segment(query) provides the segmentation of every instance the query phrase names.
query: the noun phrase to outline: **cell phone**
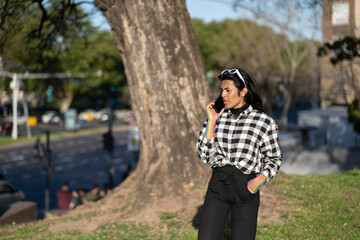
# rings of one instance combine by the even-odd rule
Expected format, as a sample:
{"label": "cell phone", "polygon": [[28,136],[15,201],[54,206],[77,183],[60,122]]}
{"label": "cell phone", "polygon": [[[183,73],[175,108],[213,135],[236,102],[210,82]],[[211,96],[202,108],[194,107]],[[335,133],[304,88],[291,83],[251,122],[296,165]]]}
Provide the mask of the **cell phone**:
{"label": "cell phone", "polygon": [[212,107],[218,114],[224,107],[223,99],[221,95],[221,94],[215,99],[214,103],[215,103]]}

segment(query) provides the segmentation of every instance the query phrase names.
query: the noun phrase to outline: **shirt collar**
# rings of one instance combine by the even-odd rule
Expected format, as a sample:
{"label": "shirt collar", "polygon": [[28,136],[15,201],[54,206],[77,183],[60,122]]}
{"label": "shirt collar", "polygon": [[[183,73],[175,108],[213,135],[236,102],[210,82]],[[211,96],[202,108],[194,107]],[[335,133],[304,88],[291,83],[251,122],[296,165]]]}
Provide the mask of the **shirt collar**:
{"label": "shirt collar", "polygon": [[[249,107],[242,112],[240,114],[237,119],[239,119],[243,117],[247,117],[253,109],[252,105],[250,104],[249,103]],[[235,119],[232,114],[230,110],[226,109],[225,110],[227,114],[227,118],[231,118]]]}

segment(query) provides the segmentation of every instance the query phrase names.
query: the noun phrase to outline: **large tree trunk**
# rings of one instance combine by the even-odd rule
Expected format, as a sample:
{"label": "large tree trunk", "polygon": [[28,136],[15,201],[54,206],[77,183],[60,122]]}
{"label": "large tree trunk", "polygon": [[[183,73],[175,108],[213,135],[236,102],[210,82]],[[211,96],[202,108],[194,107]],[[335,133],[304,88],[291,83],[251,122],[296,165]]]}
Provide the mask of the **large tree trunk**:
{"label": "large tree trunk", "polygon": [[205,183],[208,178],[206,168],[197,158],[195,145],[200,128],[206,117],[205,107],[210,99],[209,89],[206,79],[205,69],[201,55],[186,7],[185,0],[170,0],[166,1],[148,0],[127,1],[95,0],[95,3],[104,14],[112,28],[116,43],[123,60],[131,95],[132,107],[141,134],[141,150],[140,159],[136,171],[131,175],[130,179],[122,184],[119,191],[124,187],[131,188],[136,192],[137,203],[162,198],[166,196],[180,196],[189,191],[189,188],[197,188]]}

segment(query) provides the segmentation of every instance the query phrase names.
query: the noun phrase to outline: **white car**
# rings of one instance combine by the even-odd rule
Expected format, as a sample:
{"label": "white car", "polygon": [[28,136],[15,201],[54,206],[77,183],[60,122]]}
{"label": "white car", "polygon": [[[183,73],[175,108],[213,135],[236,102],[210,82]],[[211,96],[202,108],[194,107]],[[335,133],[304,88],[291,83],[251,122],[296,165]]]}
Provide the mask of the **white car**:
{"label": "white car", "polygon": [[[26,124],[26,120],[27,120],[25,116],[18,115],[17,118],[17,124],[20,125],[24,125]],[[9,122],[13,122],[13,117],[11,113],[7,118],[7,119]]]}
{"label": "white car", "polygon": [[95,116],[95,119],[99,122],[105,122],[109,120],[110,116],[110,109],[106,108],[104,108],[96,112],[94,118]]}
{"label": "white car", "polygon": [[62,116],[59,112],[55,111],[46,111],[41,117],[42,122],[46,124],[58,124],[62,126],[64,123],[63,117]]}
{"label": "white car", "polygon": [[4,208],[13,203],[16,202],[25,200],[25,196],[23,192],[22,191],[17,189],[9,182],[5,180],[0,180],[0,209]]}

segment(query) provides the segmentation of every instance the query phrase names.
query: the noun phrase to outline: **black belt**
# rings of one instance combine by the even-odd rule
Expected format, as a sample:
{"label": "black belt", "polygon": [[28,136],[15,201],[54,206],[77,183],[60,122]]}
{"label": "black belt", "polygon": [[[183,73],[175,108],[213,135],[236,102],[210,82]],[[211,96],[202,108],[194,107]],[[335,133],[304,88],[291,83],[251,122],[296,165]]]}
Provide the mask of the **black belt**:
{"label": "black belt", "polygon": [[229,183],[230,185],[230,180],[234,182],[235,182],[234,176],[235,178],[236,174],[237,176],[242,175],[247,175],[245,174],[234,166],[226,165],[227,166],[213,168],[213,174],[219,174],[219,178],[221,182],[223,182],[228,185]]}

